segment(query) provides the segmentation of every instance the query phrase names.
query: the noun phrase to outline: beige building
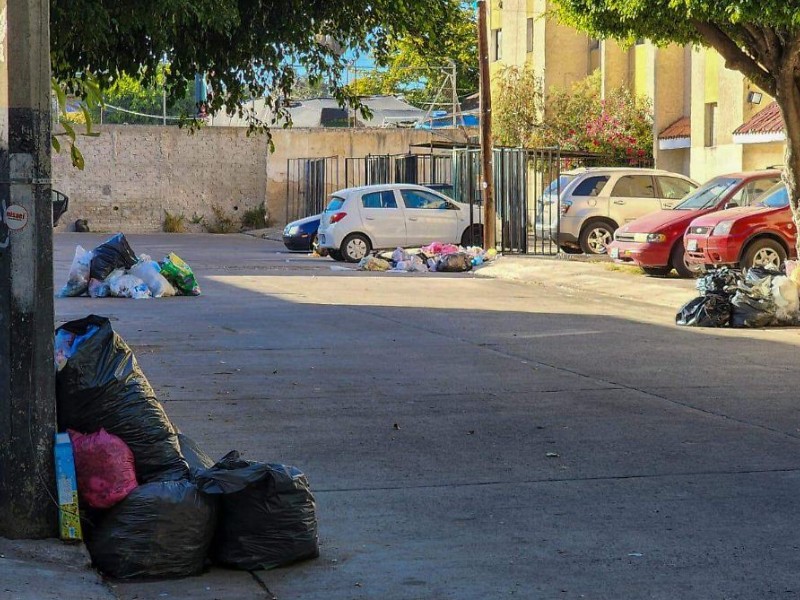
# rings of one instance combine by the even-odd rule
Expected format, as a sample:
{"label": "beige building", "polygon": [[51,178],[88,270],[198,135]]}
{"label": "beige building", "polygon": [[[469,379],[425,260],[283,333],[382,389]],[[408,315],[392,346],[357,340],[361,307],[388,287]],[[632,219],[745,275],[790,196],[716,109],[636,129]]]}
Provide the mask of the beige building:
{"label": "beige building", "polygon": [[543,82],[545,90],[555,87],[566,87],[600,69],[603,95],[620,86],[626,86],[637,94],[649,97],[653,101],[654,121],[654,155],[657,167],[683,173],[701,182],[721,173],[762,168],[782,164],[785,138],[779,114],[771,99],[737,72],[725,68],[724,62],[716,52],[710,49],[673,46],[659,48],[643,40],[626,49],[612,40],[593,40],[586,35],[547,17],[548,0],[492,0],[488,19],[490,51],[490,71],[494,77],[507,65],[530,66]]}

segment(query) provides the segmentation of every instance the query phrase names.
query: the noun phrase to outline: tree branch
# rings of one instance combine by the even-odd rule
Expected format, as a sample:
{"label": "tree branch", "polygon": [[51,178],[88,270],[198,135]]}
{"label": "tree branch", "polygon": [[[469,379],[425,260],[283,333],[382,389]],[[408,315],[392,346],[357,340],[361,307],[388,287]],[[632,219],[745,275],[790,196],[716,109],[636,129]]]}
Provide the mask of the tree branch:
{"label": "tree branch", "polygon": [[736,42],[727,34],[714,24],[692,19],[692,24],[704,41],[717,50],[726,62],[726,67],[740,71],[749,79],[770,95],[775,96],[776,82],[772,74],[768,71],[752,57],[744,52]]}

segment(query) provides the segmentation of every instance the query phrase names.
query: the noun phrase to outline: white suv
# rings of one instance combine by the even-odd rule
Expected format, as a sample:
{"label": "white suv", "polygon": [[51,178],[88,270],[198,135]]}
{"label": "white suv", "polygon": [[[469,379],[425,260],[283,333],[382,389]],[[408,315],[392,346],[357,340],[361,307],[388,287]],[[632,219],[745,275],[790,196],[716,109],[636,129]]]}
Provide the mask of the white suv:
{"label": "white suv", "polygon": [[470,224],[470,206],[453,200],[433,190],[421,186],[409,184],[384,184],[344,189],[333,193],[325,210],[322,214],[318,231],[319,248],[327,249],[334,259],[357,262],[373,249],[389,249],[397,247],[418,247],[435,242],[467,244],[474,238],[476,244],[480,244],[482,236],[481,207],[473,206],[473,218]]}
{"label": "white suv", "polygon": [[606,247],[613,239],[614,231],[619,227],[649,213],[664,209],[671,209],[686,195],[698,187],[697,183],[684,175],[656,169],[624,168],[605,168],[600,167],[563,172],[572,179],[561,188],[558,230],[558,244],[566,252],[580,250],[588,254],[602,254],[606,252]]}

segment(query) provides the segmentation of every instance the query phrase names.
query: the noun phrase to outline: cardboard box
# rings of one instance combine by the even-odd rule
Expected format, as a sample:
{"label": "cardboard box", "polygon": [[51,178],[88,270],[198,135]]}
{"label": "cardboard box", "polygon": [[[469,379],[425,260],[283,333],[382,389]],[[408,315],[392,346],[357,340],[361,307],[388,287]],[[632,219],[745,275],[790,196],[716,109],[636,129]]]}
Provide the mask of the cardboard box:
{"label": "cardboard box", "polygon": [[57,433],[55,437],[55,466],[59,507],[59,526],[61,539],[67,541],[79,541],[83,539],[80,521],[77,482],[73,452],[71,441],[68,433]]}

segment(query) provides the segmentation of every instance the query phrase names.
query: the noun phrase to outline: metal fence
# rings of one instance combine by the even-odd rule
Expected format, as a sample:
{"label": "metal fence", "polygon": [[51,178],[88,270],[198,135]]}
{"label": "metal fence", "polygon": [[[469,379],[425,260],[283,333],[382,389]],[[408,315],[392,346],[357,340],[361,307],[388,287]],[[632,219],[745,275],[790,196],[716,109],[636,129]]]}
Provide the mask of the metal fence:
{"label": "metal fence", "polygon": [[[545,255],[556,255],[560,250],[558,243],[561,187],[564,183],[561,172],[582,167],[613,166],[652,167],[652,161],[642,160],[635,164],[604,155],[575,152],[563,152],[556,148],[531,149],[511,148],[496,148],[493,152],[493,176],[496,211],[496,235],[498,249],[506,253]],[[480,151],[476,149],[453,150],[453,195],[456,200],[474,205],[481,203]]]}
{"label": "metal fence", "polygon": [[369,155],[365,157],[350,157],[345,159],[345,183],[347,187],[393,183],[427,184],[431,183],[440,184],[449,184],[452,179],[452,160],[449,154],[408,154],[388,155]]}
{"label": "metal fence", "polygon": [[286,223],[295,220],[320,213],[324,210],[327,197],[336,190],[340,189],[339,170],[339,156],[330,156],[319,158],[299,158],[287,160],[286,195]]}

